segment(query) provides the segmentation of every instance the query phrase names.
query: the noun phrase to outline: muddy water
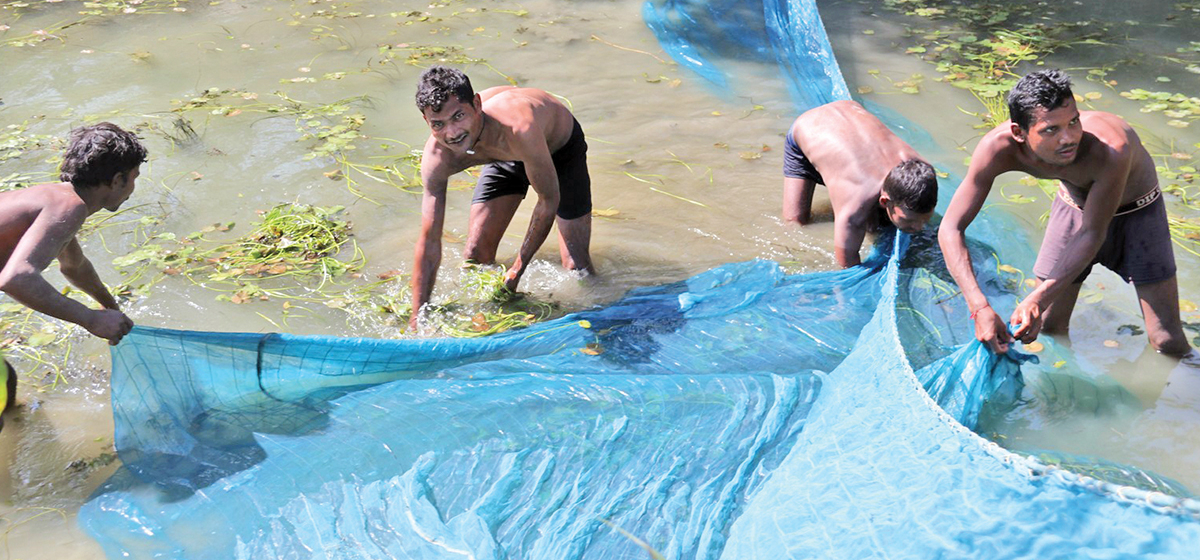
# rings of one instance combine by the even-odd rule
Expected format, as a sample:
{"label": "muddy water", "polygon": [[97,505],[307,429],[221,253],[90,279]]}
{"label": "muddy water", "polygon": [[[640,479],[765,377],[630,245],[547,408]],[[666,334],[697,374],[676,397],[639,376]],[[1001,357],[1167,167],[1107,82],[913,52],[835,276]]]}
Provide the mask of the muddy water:
{"label": "muddy water", "polygon": [[[172,109],[212,87],[278,104],[282,97],[321,104],[364,95],[350,110],[366,118],[349,159],[360,164],[390,163],[424,141],[427,132],[412,102],[415,78],[433,59],[407,60],[425,46],[458,46],[464,55],[487,63],[464,64],[477,89],[516,82],[566,97],[587,132],[595,207],[608,212],[594,222],[592,252],[600,277],[584,282],[561,272],[553,242],[544,247],[522,284],[531,297],[572,310],[616,299],[629,288],[675,281],[723,263],[761,257],[786,262],[793,271],[833,269],[829,223],[791,231],[778,223],[782,134],[796,114],[775,68],[746,61],[737,71],[744,81],[736,96],[721,94],[670,62],[640,19],[640,1],[630,1],[533,2],[146,2],[57,31],[62,22],[78,19],[79,2],[62,2],[0,9],[1,41],[47,29],[34,46],[0,46],[0,122],[25,125],[30,133],[63,137],[72,125],[103,119],[142,129],[152,156],[120,222],[84,238],[85,249],[110,283],[121,277],[110,263],[145,241],[143,231],[188,234],[211,224],[235,222],[230,236],[246,230],[260,212],[284,201],[343,207],[367,260],[364,277],[409,269],[419,219],[419,194],[349,172],[352,183],[326,176],[340,167],[331,157],[305,158],[317,142],[303,139],[294,116],[252,111],[188,113],[195,140],[174,134]],[[1121,405],[1106,405],[1103,392],[1058,397],[1052,411],[1029,406],[992,419],[985,431],[1014,450],[1050,449],[1132,463],[1198,488],[1200,372],[1147,352],[1144,335],[1118,335],[1119,324],[1141,324],[1131,291],[1109,273],[1096,273],[1086,288],[1099,295],[1080,305],[1069,344],[1082,364],[1076,369],[1109,388]],[[73,522],[78,506],[113,469],[105,346],[80,334],[75,337],[64,383],[33,375],[21,393],[22,406],[0,436],[0,547],[10,558],[95,558],[101,553]],[[954,108],[978,108],[966,92],[933,81],[933,67],[898,49],[907,20],[867,3],[830,3],[821,9],[850,87],[872,86],[866,100],[889,108],[927,130],[935,143],[922,149],[940,167],[961,177],[964,159],[977,137],[976,119]],[[215,293],[175,277],[125,305],[138,324],[197,330],[275,331],[346,336],[405,336],[385,313],[343,311],[316,304],[289,314],[277,300],[238,305],[216,300]],[[435,301],[454,300],[466,281],[457,265],[470,199],[470,178],[463,176],[450,195],[446,221],[449,235]],[[1103,92],[1095,107],[1126,115],[1150,133],[1189,146],[1198,140],[1194,131],[1174,129],[1098,84],[1077,80],[1080,92]],[[0,175],[52,172],[52,148],[0,162]],[[1036,248],[1045,198],[1034,204],[1006,205]],[[1197,300],[1198,259],[1179,251],[1182,298]],[[528,202],[500,247],[500,260],[513,258],[527,223]],[[1146,26],[1130,28],[1133,47],[1146,37],[1186,45],[1186,35]],[[920,94],[907,96],[889,85],[924,73]],[[1141,88],[1152,86],[1158,67],[1138,70]],[[1051,61],[1065,67],[1089,66],[1096,61],[1062,58]],[[1177,92],[1196,88],[1186,75],[1175,75]],[[1169,3],[1163,1],[1149,17],[1164,18]],[[1025,187],[1006,177],[1007,193]],[[1108,12],[1113,21],[1142,17]],[[1055,374],[1051,358],[1042,369]]]}

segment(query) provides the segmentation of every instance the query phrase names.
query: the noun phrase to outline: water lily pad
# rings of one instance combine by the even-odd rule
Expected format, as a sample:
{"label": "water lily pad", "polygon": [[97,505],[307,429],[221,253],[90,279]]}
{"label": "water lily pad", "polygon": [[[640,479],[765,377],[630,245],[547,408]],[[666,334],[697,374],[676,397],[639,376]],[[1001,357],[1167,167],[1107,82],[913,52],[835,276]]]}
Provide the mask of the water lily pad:
{"label": "water lily pad", "polygon": [[1134,324],[1125,324],[1118,327],[1116,332],[1120,335],[1129,335],[1134,336],[1144,334],[1144,331],[1141,326]]}

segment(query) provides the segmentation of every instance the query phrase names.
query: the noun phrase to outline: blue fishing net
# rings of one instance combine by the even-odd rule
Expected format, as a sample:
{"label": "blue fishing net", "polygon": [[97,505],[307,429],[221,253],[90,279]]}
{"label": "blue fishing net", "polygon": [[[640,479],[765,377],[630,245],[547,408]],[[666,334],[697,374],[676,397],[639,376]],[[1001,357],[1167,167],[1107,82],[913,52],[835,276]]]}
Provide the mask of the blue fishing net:
{"label": "blue fishing net", "polygon": [[759,2],[739,0],[654,0],[643,4],[643,19],[656,36],[664,50],[683,66],[697,73],[719,89],[727,91],[730,86],[729,73],[734,65],[748,61],[775,63],[788,80],[793,99],[800,111],[851,96],[837,64],[814,0],[763,0]]}
{"label": "blue fishing net", "polygon": [[[971,338],[969,323],[929,235],[884,234],[863,266],[841,271],[789,276],[774,262],[756,261],[726,265],[674,284],[635,290],[611,305],[483,339],[393,341],[262,334],[201,333],[137,327],[113,352],[112,391],[116,446],[124,466],[81,509],[79,521],[112,558],[322,558],[635,559],[657,554],[670,559],[750,559],[852,557],[1190,557],[1200,544],[1200,503],[1067,470],[1001,449],[970,431],[985,407],[1011,407],[1023,394],[1050,395],[1059,385],[1022,377],[1020,353],[996,356]],[[698,72],[720,48],[769,54],[826,77],[837,73],[826,42],[821,58],[780,49],[770,33],[822,33],[812,1],[764,2],[759,17],[743,3],[665,1],[646,5],[647,21],[657,33],[686,38],[663,46],[696,59]],[[998,306],[1012,305],[1011,287],[993,258],[978,259],[981,284]],[[699,10],[725,7],[742,19],[719,21]],[[763,34],[729,39],[739,27]]]}

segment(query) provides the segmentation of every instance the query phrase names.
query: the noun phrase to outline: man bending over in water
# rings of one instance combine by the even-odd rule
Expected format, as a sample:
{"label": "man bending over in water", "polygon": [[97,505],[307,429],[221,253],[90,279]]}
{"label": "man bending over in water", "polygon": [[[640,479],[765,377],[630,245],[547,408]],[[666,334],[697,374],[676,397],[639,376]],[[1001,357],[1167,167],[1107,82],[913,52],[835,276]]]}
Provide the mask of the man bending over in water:
{"label": "man bending over in water", "polygon": [[838,101],[809,110],[795,120],[785,139],[783,220],[805,225],[811,222],[811,206],[816,183],[826,184],[833,208],[835,256],[839,265],[845,268],[860,264],[859,251],[868,230],[874,231],[889,223],[908,233],[920,232],[929,220],[937,201],[937,179],[933,168],[875,117],[854,101]]}
{"label": "man bending over in water", "polygon": [[[1013,338],[1031,343],[1041,331],[1065,333],[1082,283],[1096,262],[1104,265],[1135,285],[1151,345],[1160,352],[1180,356],[1190,351],[1180,321],[1176,268],[1165,206],[1158,184],[1154,162],[1131,127],[1118,116],[1102,112],[1078,111],[1068,76],[1057,70],[1042,70],[1023,77],[1007,96],[1011,120],[989,131],[975,148],[967,175],[952,200],[939,230],[939,241],[949,269],[963,293],[975,323],[976,337],[997,352],[1006,352]],[[1052,206],[1043,242],[1033,271],[1040,284],[1020,302],[1009,321],[1020,326],[1011,337],[1004,320],[990,306],[975,277],[965,242],[965,230],[983,206],[997,175],[1016,170],[1043,179],[1058,179],[1061,186]]]}
{"label": "man bending over in water", "polygon": [[[43,184],[0,194],[0,289],[18,302],[42,313],[77,324],[114,345],[133,328],[133,322],[122,312],[81,249],[76,234],[87,218],[101,209],[116,211],[131,194],[140,171],[140,164],[146,160],[146,150],[134,135],[109,122],[73,129],[61,168],[60,183]],[[62,275],[72,284],[95,299],[103,308],[96,310],[64,295],[41,276],[42,271],[57,257]],[[0,405],[11,404],[15,387],[15,377],[7,361],[3,370],[6,402]]]}
{"label": "man bending over in water", "polygon": [[593,272],[589,254],[591,211],[590,179],[586,165],[586,144],[582,128],[563,104],[543,90],[508,86],[494,87],[475,94],[467,76],[458,70],[436,65],[422,73],[415,100],[432,132],[422,154],[421,175],[424,189],[421,228],[415,250],[410,327],[415,327],[422,307],[430,299],[441,257],[441,242],[449,176],[473,166],[482,165],[470,209],[465,260],[493,264],[500,239],[530,186],[539,196],[518,255],[504,277],[505,287],[513,292],[532,258],[548,236],[552,224],[557,223],[561,261],[566,269]]}

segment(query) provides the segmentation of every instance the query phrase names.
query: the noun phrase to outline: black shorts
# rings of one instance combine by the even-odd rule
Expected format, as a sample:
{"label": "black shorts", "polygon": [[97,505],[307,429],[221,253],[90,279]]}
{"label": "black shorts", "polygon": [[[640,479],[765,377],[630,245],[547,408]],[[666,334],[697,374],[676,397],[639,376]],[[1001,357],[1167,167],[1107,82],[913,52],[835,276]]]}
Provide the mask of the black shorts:
{"label": "black shorts", "polygon": [[785,138],[784,169],[784,177],[812,180],[816,183],[824,185],[824,180],[813,164],[803,153],[793,138],[790,129]]}
{"label": "black shorts", "polygon": [[[560,198],[559,205],[556,213],[558,217],[569,220],[578,218],[590,213],[592,209],[589,176],[586,163],[587,146],[581,125],[575,119],[572,133],[567,143],[551,155],[559,182]],[[518,194],[524,199],[530,185],[523,162],[495,162],[482,166],[471,203],[482,203],[505,195]]]}

